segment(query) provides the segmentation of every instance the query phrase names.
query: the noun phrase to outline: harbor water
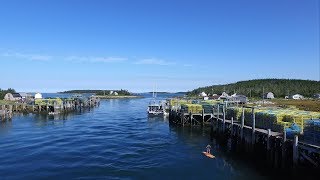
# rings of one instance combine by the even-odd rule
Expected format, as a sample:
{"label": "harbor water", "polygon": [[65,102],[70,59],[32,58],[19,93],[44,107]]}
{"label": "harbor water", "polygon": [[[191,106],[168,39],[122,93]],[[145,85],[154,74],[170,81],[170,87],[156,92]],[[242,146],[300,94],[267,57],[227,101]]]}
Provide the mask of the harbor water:
{"label": "harbor water", "polygon": [[[202,128],[180,127],[170,126],[166,118],[147,117],[146,109],[152,95],[144,94],[147,98],[131,99],[118,99],[102,100],[100,106],[90,110],[71,114],[50,116],[44,115],[22,114],[15,115],[11,121],[1,122],[0,127],[0,177],[6,179],[130,179],[268,179],[267,174],[258,170],[251,164],[228,154],[225,149],[216,144],[215,140],[211,141],[209,130]],[[211,159],[206,157],[202,154],[207,144],[211,144],[213,153],[217,158]],[[158,99],[164,99],[171,95],[160,95]]]}

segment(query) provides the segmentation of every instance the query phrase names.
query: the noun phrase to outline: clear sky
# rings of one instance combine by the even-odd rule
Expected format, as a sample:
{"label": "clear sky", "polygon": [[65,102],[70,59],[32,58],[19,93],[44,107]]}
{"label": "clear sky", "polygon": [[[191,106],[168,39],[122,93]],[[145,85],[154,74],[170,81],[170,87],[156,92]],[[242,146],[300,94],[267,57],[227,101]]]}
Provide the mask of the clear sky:
{"label": "clear sky", "polygon": [[191,90],[200,86],[235,82],[241,80],[264,78],[290,78],[320,80],[319,47],[319,0],[226,0],[222,1],[206,0],[125,0],[2,0],[0,7],[0,85],[2,89],[11,87],[19,91],[29,91],[52,92],[74,89],[127,89],[134,92],[151,91],[154,84],[158,85],[158,90],[171,92]]}

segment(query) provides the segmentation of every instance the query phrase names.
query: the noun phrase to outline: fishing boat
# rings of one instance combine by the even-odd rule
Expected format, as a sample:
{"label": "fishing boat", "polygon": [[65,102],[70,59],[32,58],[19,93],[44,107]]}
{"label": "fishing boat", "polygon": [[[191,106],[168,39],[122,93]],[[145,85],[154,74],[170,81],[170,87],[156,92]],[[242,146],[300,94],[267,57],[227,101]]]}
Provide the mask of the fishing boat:
{"label": "fishing boat", "polygon": [[159,103],[156,102],[156,97],[157,95],[155,91],[153,89],[153,98],[151,102],[150,100],[150,102],[147,109],[148,115],[155,116],[162,116],[166,113],[165,112],[164,108],[161,102],[159,100]]}
{"label": "fishing boat", "polygon": [[148,109],[147,110],[149,115],[153,115],[160,116],[160,115],[162,116],[164,115],[164,111],[163,107],[160,103],[156,103],[154,100],[154,102],[150,102],[148,106]]}

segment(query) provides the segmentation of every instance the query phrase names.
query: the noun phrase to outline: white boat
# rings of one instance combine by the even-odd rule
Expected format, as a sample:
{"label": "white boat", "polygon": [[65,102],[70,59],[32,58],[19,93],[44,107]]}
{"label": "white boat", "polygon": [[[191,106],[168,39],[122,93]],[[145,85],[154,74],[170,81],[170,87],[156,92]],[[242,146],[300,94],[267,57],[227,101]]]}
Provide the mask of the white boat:
{"label": "white boat", "polygon": [[149,104],[147,109],[148,115],[161,116],[163,116],[165,114],[165,110],[163,105],[159,100],[159,103],[156,102],[156,94],[153,89],[153,99]]}
{"label": "white boat", "polygon": [[160,103],[156,103],[154,100],[154,102],[150,102],[148,106],[148,109],[147,110],[149,115],[156,115],[154,116],[164,115],[164,111],[163,107]]}

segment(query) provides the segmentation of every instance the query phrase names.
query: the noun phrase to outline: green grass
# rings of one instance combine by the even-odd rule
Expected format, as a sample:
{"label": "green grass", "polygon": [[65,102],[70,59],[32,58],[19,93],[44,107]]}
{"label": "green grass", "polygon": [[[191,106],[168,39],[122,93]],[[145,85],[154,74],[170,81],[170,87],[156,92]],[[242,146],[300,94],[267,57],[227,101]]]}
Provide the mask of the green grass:
{"label": "green grass", "polygon": [[272,99],[274,100],[269,100],[275,103],[275,105],[283,107],[287,107],[294,106],[301,110],[309,111],[320,112],[320,100],[314,99],[299,100],[287,99]]}
{"label": "green grass", "polygon": [[14,101],[0,100],[0,105],[13,105],[16,103]]}

